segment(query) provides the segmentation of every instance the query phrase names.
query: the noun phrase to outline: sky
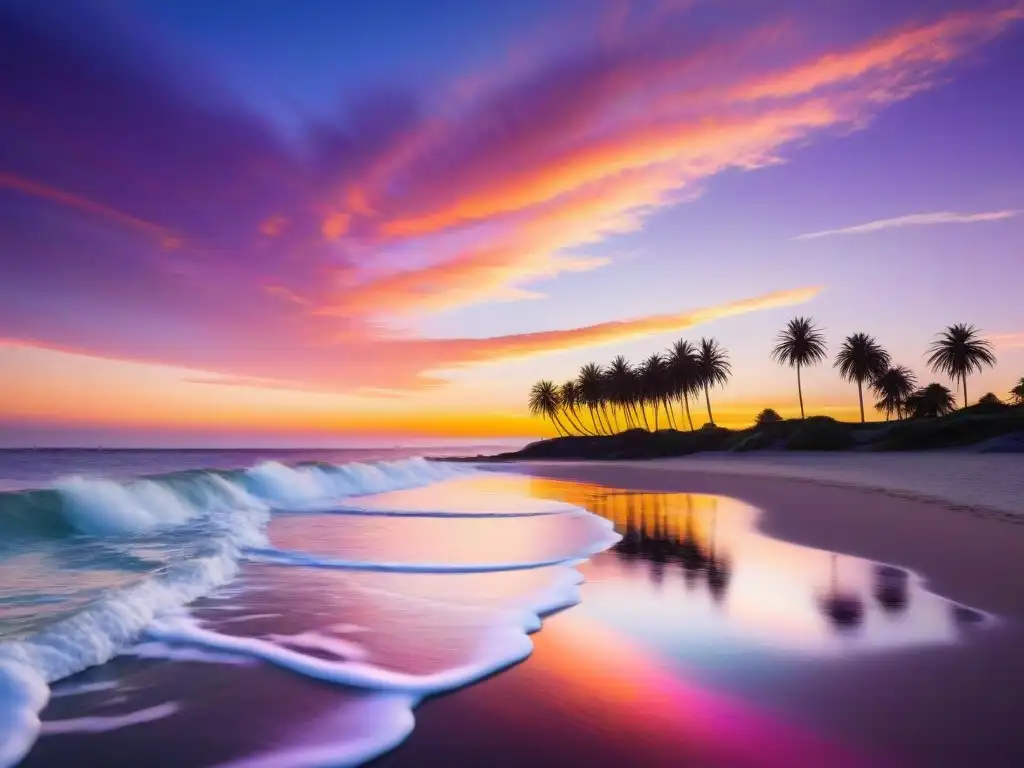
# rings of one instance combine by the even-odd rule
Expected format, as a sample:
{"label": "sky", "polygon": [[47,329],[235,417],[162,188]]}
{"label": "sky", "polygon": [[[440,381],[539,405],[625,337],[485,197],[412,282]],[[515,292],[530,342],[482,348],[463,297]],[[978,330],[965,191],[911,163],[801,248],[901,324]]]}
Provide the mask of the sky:
{"label": "sky", "polygon": [[[61,4],[0,0],[0,445],[345,445],[367,440],[524,438],[554,433],[526,411],[528,388],[541,377],[564,382],[586,362],[644,358],[682,337],[714,336],[732,356],[733,379],[712,394],[716,423],[743,426],[763,407],[798,415],[795,374],[768,358],[775,334],[794,315],[809,315],[825,330],[832,355],[851,332],[868,332],[923,381],[946,381],[926,368],[925,349],[951,323],[972,323],[994,342],[999,365],[970,381],[972,399],[989,390],[1003,396],[1024,374],[1024,97],[1024,0],[547,0],[210,3],[204,0],[126,0]],[[827,362],[803,374],[807,412],[855,419],[858,395]]]}

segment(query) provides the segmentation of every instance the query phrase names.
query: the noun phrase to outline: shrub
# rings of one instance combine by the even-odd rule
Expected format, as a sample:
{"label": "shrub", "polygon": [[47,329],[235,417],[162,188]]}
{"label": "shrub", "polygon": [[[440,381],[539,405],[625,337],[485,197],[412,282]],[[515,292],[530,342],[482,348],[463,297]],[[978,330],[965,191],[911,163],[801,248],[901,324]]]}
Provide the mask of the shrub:
{"label": "shrub", "polygon": [[987,410],[999,410],[1007,406],[998,396],[991,392],[982,395],[977,404],[980,408]]}
{"label": "shrub", "polygon": [[773,408],[766,408],[758,414],[756,418],[756,425],[762,425],[781,422],[782,418]]}

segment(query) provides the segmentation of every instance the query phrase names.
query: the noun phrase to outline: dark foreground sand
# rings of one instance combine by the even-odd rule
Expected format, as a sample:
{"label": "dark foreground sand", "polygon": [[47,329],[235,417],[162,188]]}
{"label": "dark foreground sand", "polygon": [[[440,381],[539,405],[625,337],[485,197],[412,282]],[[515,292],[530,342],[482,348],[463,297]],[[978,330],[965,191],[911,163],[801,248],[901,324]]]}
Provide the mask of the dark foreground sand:
{"label": "dark foreground sand", "polygon": [[[880,492],[818,485],[779,478],[726,475],[685,468],[685,462],[664,461],[648,463],[524,463],[500,468],[544,477],[591,482],[624,489],[725,495],[765,510],[761,525],[770,536],[903,566],[924,575],[931,591],[997,615],[1000,624],[959,644],[853,656],[838,663],[806,663],[800,674],[780,674],[760,696],[757,705],[801,713],[801,721],[884,764],[940,766],[1024,766],[1024,526],[934,503],[894,497]],[[637,727],[627,695],[618,700],[614,684],[573,705],[559,706],[556,702],[574,697],[542,674],[550,657],[564,658],[569,637],[562,636],[561,623],[572,621],[572,611],[550,619],[535,638],[536,650],[530,661],[469,689],[424,704],[417,713],[418,726],[408,742],[376,763],[382,766],[459,765],[730,765],[686,755],[686,736]],[[589,730],[580,725],[594,722],[583,710],[607,708],[621,733]],[[589,659],[595,678],[630,673],[616,668],[621,659]]]}

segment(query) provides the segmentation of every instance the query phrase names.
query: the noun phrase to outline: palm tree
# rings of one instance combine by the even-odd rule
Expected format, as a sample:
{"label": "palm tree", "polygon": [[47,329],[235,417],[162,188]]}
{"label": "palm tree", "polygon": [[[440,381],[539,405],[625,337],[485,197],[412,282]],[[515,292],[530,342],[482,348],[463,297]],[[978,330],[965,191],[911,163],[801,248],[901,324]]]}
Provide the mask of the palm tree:
{"label": "palm tree", "polygon": [[560,436],[563,434],[568,435],[569,433],[561,423],[558,416],[561,405],[560,395],[555,385],[550,380],[540,380],[532,386],[529,401],[529,408],[532,415],[549,418],[555,426]]}
{"label": "palm tree", "polygon": [[696,357],[699,380],[703,386],[710,424],[714,425],[709,396],[709,388],[718,385],[724,386],[731,375],[731,364],[727,353],[719,344],[716,339],[712,338],[702,338]]}
{"label": "palm tree", "polygon": [[939,417],[952,413],[956,406],[955,397],[950,389],[939,383],[932,383],[916,391],[907,399],[906,410],[915,418]]}
{"label": "palm tree", "polygon": [[783,421],[782,417],[772,408],[765,408],[756,416],[755,423],[759,426]]}
{"label": "palm tree", "polygon": [[875,404],[876,410],[885,411],[887,421],[892,413],[901,418],[905,415],[907,400],[914,391],[917,385],[916,378],[912,371],[904,366],[895,366],[887,369],[883,374],[872,381],[870,387],[878,398]]}
{"label": "palm tree", "polygon": [[802,394],[801,368],[819,363],[826,358],[826,342],[823,334],[813,323],[812,318],[796,317],[790,321],[777,337],[777,343],[770,353],[771,359],[781,364],[797,368],[798,392],[802,420],[805,416]]}
{"label": "palm tree", "polygon": [[1010,390],[1011,401],[1016,405],[1024,405],[1024,378],[1021,378],[1019,382]]}
{"label": "palm tree", "polygon": [[570,380],[562,384],[559,390],[562,411],[572,426],[583,434],[595,434],[586,428],[577,411],[577,407],[581,404],[581,396],[576,381]]}
{"label": "palm tree", "polygon": [[660,408],[664,404],[666,372],[665,363],[660,354],[654,353],[643,362],[640,369],[641,403],[650,403],[654,409],[654,428],[657,432],[659,428],[659,416]]}
{"label": "palm tree", "polygon": [[641,418],[644,423],[644,428],[650,431],[650,426],[647,418],[647,414],[645,405],[644,384],[641,372],[638,368],[634,367],[630,369],[627,390],[626,402],[632,409],[634,420],[638,428]]}
{"label": "palm tree", "polygon": [[689,404],[689,396],[696,393],[700,388],[700,371],[697,361],[697,349],[688,341],[681,339],[675,342],[669,350],[668,359],[669,377],[673,394],[683,402],[690,430],[694,430]]}
{"label": "palm tree", "polygon": [[577,380],[578,391],[580,396],[581,403],[587,407],[594,425],[598,432],[606,433],[605,425],[600,420],[600,414],[599,407],[603,401],[605,386],[603,371],[600,366],[595,363],[588,363],[582,367]]}
{"label": "palm tree", "polygon": [[606,372],[607,390],[608,397],[617,423],[617,417],[614,410],[616,406],[623,410],[627,428],[631,428],[633,424],[630,408],[634,394],[633,370],[630,364],[621,354],[613,359]]}
{"label": "palm tree", "polygon": [[891,357],[878,343],[874,338],[864,333],[857,332],[846,338],[835,360],[834,367],[838,368],[842,378],[848,381],[856,381],[858,389],[861,423],[865,422],[863,398],[863,382],[877,379],[890,367]]}
{"label": "palm tree", "polygon": [[963,407],[968,406],[967,379],[971,373],[981,373],[984,366],[994,367],[996,359],[990,342],[982,337],[979,330],[972,325],[964,324],[957,324],[946,328],[930,346],[928,362],[934,372],[947,374],[954,382],[962,381],[964,398]]}

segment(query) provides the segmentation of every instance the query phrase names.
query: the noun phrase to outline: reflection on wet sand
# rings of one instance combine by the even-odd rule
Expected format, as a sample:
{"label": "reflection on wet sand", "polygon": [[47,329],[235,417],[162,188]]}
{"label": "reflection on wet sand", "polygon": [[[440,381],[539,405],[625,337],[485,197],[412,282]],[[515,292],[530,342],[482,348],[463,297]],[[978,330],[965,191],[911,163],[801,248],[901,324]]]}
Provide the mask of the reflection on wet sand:
{"label": "reflection on wet sand", "polygon": [[676,617],[687,617],[688,636],[701,636],[710,643],[726,638],[808,651],[838,651],[956,641],[961,626],[985,616],[926,591],[916,577],[901,568],[784,542],[761,534],[756,527],[758,511],[733,499],[696,494],[627,492],[594,485],[533,478],[528,481],[531,495],[574,503],[610,520],[623,539],[583,568],[589,578],[607,581],[644,578],[654,596],[635,589],[602,606],[585,599],[583,610],[617,612],[639,621],[639,606],[650,599],[653,612],[655,602],[673,592],[670,615],[663,607],[648,619],[667,625]]}
{"label": "reflection on wet sand", "polygon": [[[669,500],[662,496],[654,495],[646,507],[643,497],[631,494],[626,496],[626,517],[620,531],[623,539],[611,548],[623,560],[641,559],[650,563],[650,576],[657,586],[664,580],[666,566],[674,564],[680,568],[687,588],[693,589],[702,584],[717,603],[723,602],[728,587],[731,569],[730,557],[716,546],[717,511],[712,507],[710,529],[705,542],[694,523],[693,497],[688,495],[685,499],[686,509],[681,519],[674,509],[670,512]],[[595,498],[592,511],[613,520],[620,528],[620,524],[606,508],[611,497]]]}

